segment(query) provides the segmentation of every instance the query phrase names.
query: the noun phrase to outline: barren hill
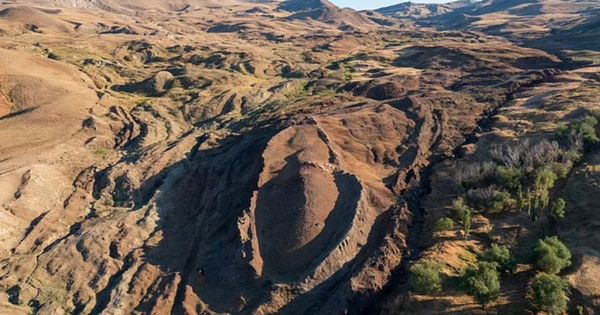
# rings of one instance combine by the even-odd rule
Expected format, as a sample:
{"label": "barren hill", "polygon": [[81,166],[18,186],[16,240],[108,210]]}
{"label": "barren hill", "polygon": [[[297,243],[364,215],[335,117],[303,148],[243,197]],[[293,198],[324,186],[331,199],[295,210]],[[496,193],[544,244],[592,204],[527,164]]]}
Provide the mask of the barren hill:
{"label": "barren hill", "polygon": [[[525,14],[519,24],[542,20],[583,22],[522,45],[512,35],[492,36],[460,26],[451,31],[423,28],[402,14],[391,17],[336,7],[328,1],[22,1],[0,4],[0,314],[482,314],[489,313],[516,314],[535,309],[528,299],[528,286],[538,274],[529,254],[531,244],[548,235],[557,235],[572,250],[572,264],[559,274],[572,288],[568,308],[592,315],[600,306],[597,229],[598,147],[592,140],[599,134],[600,83],[593,3],[551,0],[540,4],[547,11],[568,4],[573,10],[565,19],[556,12]],[[492,245],[506,246],[519,266],[502,277],[497,298],[481,309],[476,298],[460,285],[461,278]],[[463,9],[484,21],[497,11],[514,13],[513,6],[529,6],[523,1],[504,6],[498,0],[427,13],[442,25]],[[436,263],[444,290],[430,294],[416,291],[411,270],[425,260]],[[453,216],[454,203],[461,198],[472,211],[472,227],[467,233],[464,221]],[[566,53],[561,45],[576,34],[589,42]],[[497,180],[505,168],[518,169],[511,182]],[[543,172],[553,186],[541,188],[537,174]],[[559,199],[565,201],[562,218],[552,212]],[[438,220],[453,217],[450,228],[439,229]],[[535,206],[524,194],[544,194]]]}
{"label": "barren hill", "polygon": [[599,2],[595,1],[563,0],[492,0],[478,2],[458,8],[429,22],[444,28],[453,28],[479,30],[489,34],[507,36],[511,39],[525,41],[553,36],[557,32],[573,29],[581,25],[587,24],[593,21],[600,6]]}
{"label": "barren hill", "polygon": [[446,14],[464,6],[472,5],[472,2],[468,0],[464,1],[456,1],[443,4],[429,3],[422,3],[404,2],[375,10],[382,14],[399,18],[423,19],[424,18]]}

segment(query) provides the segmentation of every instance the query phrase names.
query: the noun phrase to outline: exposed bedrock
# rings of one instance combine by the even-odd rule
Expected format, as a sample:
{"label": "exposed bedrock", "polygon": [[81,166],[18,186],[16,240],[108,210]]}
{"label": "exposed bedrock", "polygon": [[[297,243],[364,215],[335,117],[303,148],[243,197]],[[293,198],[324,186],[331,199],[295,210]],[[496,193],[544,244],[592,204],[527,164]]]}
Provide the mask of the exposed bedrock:
{"label": "exposed bedrock", "polygon": [[336,158],[330,155],[330,148],[319,138],[319,130],[314,126],[299,126],[284,131],[273,139],[264,155],[265,167],[260,179],[260,187],[255,196],[255,221],[260,251],[264,263],[262,267],[265,275],[284,280],[300,276],[310,267],[323,260],[332,247],[340,243],[343,237],[347,233],[356,214],[356,200],[360,195],[361,187],[355,177],[336,170],[336,165],[328,162]]}

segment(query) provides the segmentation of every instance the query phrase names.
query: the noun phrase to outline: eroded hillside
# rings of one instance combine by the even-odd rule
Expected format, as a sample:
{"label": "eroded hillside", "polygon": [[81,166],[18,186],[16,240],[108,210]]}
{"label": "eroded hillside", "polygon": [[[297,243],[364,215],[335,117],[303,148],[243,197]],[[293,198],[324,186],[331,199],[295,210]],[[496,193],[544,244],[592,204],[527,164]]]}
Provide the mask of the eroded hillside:
{"label": "eroded hillside", "polygon": [[[448,263],[442,272],[450,279],[461,274],[477,254],[499,240],[517,253],[526,252],[527,239],[557,232],[571,246],[577,261],[567,274],[574,291],[572,307],[581,306],[591,315],[598,306],[598,247],[593,241],[596,199],[584,197],[597,191],[598,150],[558,136],[558,130],[594,114],[600,103],[600,80],[597,67],[477,32],[445,32],[411,26],[413,22],[338,8],[326,1],[229,1],[183,2],[34,1],[0,5],[0,17],[0,309],[6,314],[196,314],[229,313],[237,314],[436,313],[447,310],[463,313],[505,312],[518,313],[527,309],[526,287],[534,272],[527,268],[503,282],[501,299],[483,310],[469,297],[453,286],[440,296],[413,295],[408,285],[409,266],[424,257]],[[551,191],[553,200],[561,196],[568,201],[565,221],[531,220],[525,212],[509,206],[501,213],[475,212],[473,232],[465,238],[458,227],[440,236],[433,227],[458,197],[467,195],[455,171],[495,160],[491,153],[524,142],[523,152],[542,145],[554,163],[568,165],[568,172]],[[564,158],[573,150],[580,159]]]}

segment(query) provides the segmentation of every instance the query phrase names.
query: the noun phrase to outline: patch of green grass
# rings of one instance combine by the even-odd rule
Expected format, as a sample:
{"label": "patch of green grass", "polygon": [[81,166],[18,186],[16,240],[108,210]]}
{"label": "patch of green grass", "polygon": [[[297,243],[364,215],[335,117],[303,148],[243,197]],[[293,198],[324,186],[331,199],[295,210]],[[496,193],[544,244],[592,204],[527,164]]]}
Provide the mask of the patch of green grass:
{"label": "patch of green grass", "polygon": [[332,98],[337,96],[338,94],[335,90],[329,89],[328,90],[324,90],[317,93],[318,96],[325,98]]}
{"label": "patch of green grass", "polygon": [[101,148],[93,151],[93,154],[99,157],[103,160],[108,160],[108,159],[114,152],[114,150],[112,149],[105,148]]}
{"label": "patch of green grass", "polygon": [[352,81],[353,77],[353,73],[355,72],[354,68],[351,64],[347,63],[343,63],[344,79],[346,82]]}
{"label": "patch of green grass", "polygon": [[134,103],[134,107],[142,105],[152,105],[152,100],[151,100],[148,98],[140,98],[142,99],[137,99]]}
{"label": "patch of green grass", "polygon": [[293,99],[302,98],[307,97],[312,95],[307,91],[306,87],[308,83],[306,80],[302,80],[298,82],[294,82],[293,85],[288,88],[284,95],[288,98]]}

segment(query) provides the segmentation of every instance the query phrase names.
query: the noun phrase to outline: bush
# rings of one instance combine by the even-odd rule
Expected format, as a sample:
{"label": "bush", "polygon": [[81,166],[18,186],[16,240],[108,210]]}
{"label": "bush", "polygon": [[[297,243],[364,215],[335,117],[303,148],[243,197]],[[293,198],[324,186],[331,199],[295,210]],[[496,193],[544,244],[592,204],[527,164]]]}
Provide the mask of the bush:
{"label": "bush", "polygon": [[596,135],[595,127],[598,123],[598,121],[595,117],[591,116],[586,116],[578,126],[578,131],[583,137],[584,143],[592,145],[592,144],[596,144],[600,142],[600,138]]}
{"label": "bush", "polygon": [[547,140],[543,140],[535,144],[526,139],[517,143],[509,145],[491,146],[489,151],[492,158],[498,162],[498,164],[513,168],[518,168],[526,170],[538,168],[539,167],[553,162],[557,162],[564,154],[564,152],[556,141],[551,142]]}
{"label": "bush", "polygon": [[472,216],[470,208],[465,214],[463,217],[463,227],[465,235],[465,239],[470,233],[472,228]]}
{"label": "bush", "polygon": [[466,206],[465,200],[461,197],[459,197],[453,202],[452,209],[453,214],[456,220],[462,222],[462,220],[466,212],[470,211],[470,209],[467,204]]}
{"label": "bush", "polygon": [[424,261],[414,264],[410,269],[410,280],[411,286],[417,293],[422,294],[431,294],[439,292],[442,290],[442,282],[440,274],[439,269],[435,264],[429,261]]}
{"label": "bush", "polygon": [[569,159],[569,157],[566,157],[567,161],[564,163],[553,163],[551,166],[552,171],[559,177],[557,178],[567,178],[571,169],[573,164]]}
{"label": "bush", "polygon": [[535,188],[539,190],[547,190],[553,187],[558,177],[549,167],[541,167],[536,171],[535,178]]}
{"label": "bush", "polygon": [[517,200],[513,199],[510,193],[503,191],[495,191],[491,201],[491,203],[489,206],[489,212],[493,213],[497,213],[517,207]]}
{"label": "bush", "polygon": [[515,189],[520,186],[523,177],[523,173],[520,168],[512,167],[499,166],[496,170],[496,174],[497,178],[496,180],[498,184],[506,188],[511,189]]}
{"label": "bush", "polygon": [[439,232],[444,231],[448,231],[453,229],[454,227],[454,222],[451,218],[443,217],[445,218],[441,218],[436,222],[435,229],[435,230]]}
{"label": "bush", "polygon": [[564,217],[566,213],[566,201],[562,198],[558,198],[554,204],[552,211],[553,216],[559,219],[565,218]]}
{"label": "bush", "polygon": [[479,188],[471,189],[467,191],[466,197],[470,204],[478,208],[484,208],[489,207],[498,188],[494,185],[492,185],[484,188]]}
{"label": "bush", "polygon": [[500,246],[493,244],[490,249],[481,255],[478,260],[492,263],[496,263],[500,272],[512,272],[515,266],[515,262],[509,250],[506,246]]}
{"label": "bush", "polygon": [[476,187],[482,185],[484,185],[493,179],[495,175],[495,171],[498,165],[492,161],[485,161],[480,163],[470,163],[465,165],[458,168],[456,172],[455,177],[457,181],[463,188],[468,189]]}
{"label": "bush", "polygon": [[510,193],[502,190],[498,190],[497,186],[492,185],[488,187],[472,189],[467,192],[467,198],[470,204],[480,209],[484,209],[491,213],[498,213],[510,209],[517,208],[517,200],[514,199]]}
{"label": "bush", "polygon": [[567,126],[568,125],[561,124],[557,129],[558,134],[563,137],[568,137],[572,139],[580,137],[586,145],[594,145],[600,143],[600,139],[596,133],[595,128],[598,123],[598,121],[596,117],[588,115],[589,116],[584,117],[581,121],[575,122]]}
{"label": "bush", "polygon": [[533,251],[535,265],[540,270],[550,274],[556,274],[571,264],[571,253],[567,247],[555,236],[551,237],[548,237],[543,240],[539,240]]}
{"label": "bush", "polygon": [[498,298],[500,289],[500,281],[496,263],[488,262],[479,262],[476,268],[470,267],[466,272],[464,277],[467,293],[475,297],[480,304],[484,307],[490,302]]}
{"label": "bush", "polygon": [[562,314],[566,311],[569,299],[568,296],[568,286],[565,281],[556,275],[540,274],[534,280],[530,288],[529,298],[534,309],[550,315],[557,315]]}

